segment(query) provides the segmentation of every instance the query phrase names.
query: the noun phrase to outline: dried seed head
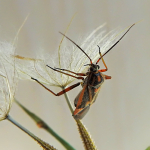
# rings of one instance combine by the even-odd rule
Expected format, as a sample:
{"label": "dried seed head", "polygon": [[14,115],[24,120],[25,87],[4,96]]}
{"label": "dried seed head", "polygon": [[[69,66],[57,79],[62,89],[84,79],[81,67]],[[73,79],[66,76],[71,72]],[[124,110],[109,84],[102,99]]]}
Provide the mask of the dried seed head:
{"label": "dried seed head", "polygon": [[82,120],[76,120],[79,132],[85,148],[85,150],[97,150],[97,149],[94,142],[93,141],[89,133],[81,121]]}
{"label": "dried seed head", "polygon": [[9,57],[10,51],[13,52],[14,52],[14,48],[11,44],[4,42],[0,42],[0,120],[2,120],[6,118],[11,108],[13,100],[14,100],[15,91],[17,83],[15,66],[15,62],[14,58],[11,60],[7,60],[12,58]]}
{"label": "dried seed head", "polygon": [[[40,58],[36,59],[31,58],[27,58],[17,55],[15,56],[16,60],[16,67],[20,75],[21,80],[22,79],[31,79],[31,77],[38,79],[41,83],[53,86],[64,87],[71,83],[71,82],[75,79],[71,77],[60,73],[53,70],[45,66],[48,65],[54,67],[70,70],[74,72],[84,72],[88,69],[84,65],[88,63],[89,63],[89,59],[86,57],[84,53],[79,50],[76,46],[72,45],[72,43],[63,41],[59,47],[60,47],[57,55],[51,56],[47,55],[40,55]],[[107,34],[103,30],[104,24],[96,29],[89,35],[88,35],[82,43],[81,40],[76,42],[88,55],[89,55],[93,62],[97,60],[99,57],[99,51],[97,47],[98,44],[101,48],[101,53],[103,54],[108,48],[112,46],[112,44],[120,37],[118,36],[116,37],[117,34],[116,31],[112,31]],[[71,44],[71,46],[66,46],[66,42],[67,43]],[[12,56],[11,53],[10,56]]]}
{"label": "dried seed head", "polygon": [[37,139],[35,139],[38,143],[43,149],[44,150],[58,150],[44,141],[37,137],[35,138]]}

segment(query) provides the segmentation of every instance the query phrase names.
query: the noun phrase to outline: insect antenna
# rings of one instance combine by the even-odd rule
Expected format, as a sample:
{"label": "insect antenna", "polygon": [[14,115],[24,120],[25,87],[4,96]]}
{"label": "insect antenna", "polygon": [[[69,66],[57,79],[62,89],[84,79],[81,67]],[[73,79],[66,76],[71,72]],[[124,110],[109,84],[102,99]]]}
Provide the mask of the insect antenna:
{"label": "insect antenna", "polygon": [[99,52],[101,58],[101,54],[100,47],[101,46],[97,45],[99,49]]}
{"label": "insect antenna", "polygon": [[74,44],[87,56],[90,60],[91,65],[92,64],[92,60],[91,59],[79,45],[78,45],[68,37],[64,34],[60,32],[58,32],[64,36]]}
{"label": "insect antenna", "polygon": [[128,29],[117,42],[108,49],[97,61],[96,64],[100,61],[100,59],[110,51],[114,46],[118,44],[121,40],[127,33],[128,31],[129,33],[129,30],[136,24],[134,23],[133,25],[128,28]]}

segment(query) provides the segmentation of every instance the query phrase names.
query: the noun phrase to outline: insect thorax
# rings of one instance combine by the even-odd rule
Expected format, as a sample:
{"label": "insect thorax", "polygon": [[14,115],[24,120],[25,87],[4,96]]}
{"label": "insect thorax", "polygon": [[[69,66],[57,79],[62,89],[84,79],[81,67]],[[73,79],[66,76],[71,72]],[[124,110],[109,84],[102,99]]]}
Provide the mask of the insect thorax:
{"label": "insect thorax", "polygon": [[85,79],[82,86],[84,86],[86,84],[89,86],[96,88],[97,88],[102,85],[102,84],[104,81],[104,76],[101,72],[97,71],[98,72],[91,72],[87,73],[89,74]]}

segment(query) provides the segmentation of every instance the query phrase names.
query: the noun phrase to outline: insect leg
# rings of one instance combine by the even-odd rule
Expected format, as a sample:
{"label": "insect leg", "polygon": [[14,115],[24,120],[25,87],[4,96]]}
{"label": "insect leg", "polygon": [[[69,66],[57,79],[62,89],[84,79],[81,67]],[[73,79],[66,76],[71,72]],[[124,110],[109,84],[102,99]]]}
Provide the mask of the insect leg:
{"label": "insect leg", "polygon": [[59,72],[66,75],[73,77],[77,79],[81,79],[84,80],[84,78],[82,77],[78,77],[71,75],[67,73],[65,73],[56,69],[53,68],[47,65],[45,65],[55,71]]}
{"label": "insect leg", "polygon": [[56,69],[69,72],[74,74],[78,76],[88,76],[84,73],[76,73],[72,71],[66,69],[56,68],[54,69]]}
{"label": "insect leg", "polygon": [[105,75],[105,79],[111,79],[111,76]]}
{"label": "insect leg", "polygon": [[33,79],[34,80],[47,90],[53,94],[53,95],[58,96],[59,96],[67,92],[80,85],[80,82],[76,83],[77,84],[72,85],[69,87],[63,90],[58,93],[57,94],[52,91],[44,85],[39,81],[36,79],[31,77],[31,79]]}

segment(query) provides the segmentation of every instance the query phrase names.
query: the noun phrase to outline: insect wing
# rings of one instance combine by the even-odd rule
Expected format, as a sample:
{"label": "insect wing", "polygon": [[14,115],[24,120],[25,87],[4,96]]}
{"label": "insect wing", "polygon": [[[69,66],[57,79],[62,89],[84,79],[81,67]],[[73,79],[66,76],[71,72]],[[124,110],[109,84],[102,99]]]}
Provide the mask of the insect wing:
{"label": "insect wing", "polygon": [[78,120],[76,119],[82,119],[86,114],[89,110],[90,108],[90,104],[85,107],[80,109],[75,109],[75,110],[73,115],[74,119]]}
{"label": "insect wing", "polygon": [[95,102],[96,99],[100,89],[101,85],[100,85],[96,88],[85,85],[82,90],[77,96],[74,101],[75,106],[76,108],[73,114],[73,117],[76,119],[82,119],[86,114],[89,110],[91,105]]}
{"label": "insect wing", "polygon": [[98,88],[94,89],[94,95],[91,102],[90,103],[91,105],[95,102],[97,97],[100,91],[101,87],[101,86]]}

